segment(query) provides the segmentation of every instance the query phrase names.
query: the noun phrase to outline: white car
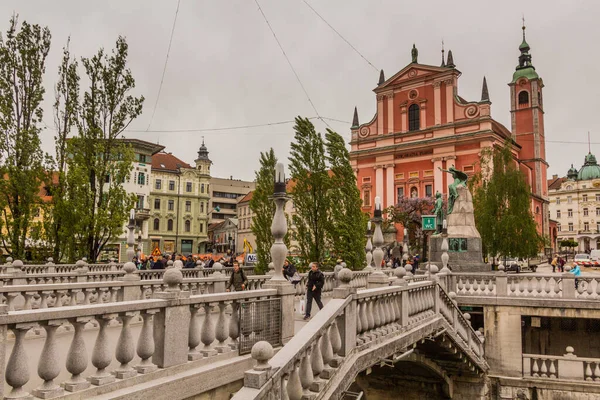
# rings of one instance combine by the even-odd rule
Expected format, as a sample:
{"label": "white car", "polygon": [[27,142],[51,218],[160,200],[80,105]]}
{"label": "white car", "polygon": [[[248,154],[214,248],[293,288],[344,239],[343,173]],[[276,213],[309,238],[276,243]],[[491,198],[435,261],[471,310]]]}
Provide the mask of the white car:
{"label": "white car", "polygon": [[583,253],[579,254],[576,254],[574,260],[576,262],[581,262],[590,261],[590,255]]}

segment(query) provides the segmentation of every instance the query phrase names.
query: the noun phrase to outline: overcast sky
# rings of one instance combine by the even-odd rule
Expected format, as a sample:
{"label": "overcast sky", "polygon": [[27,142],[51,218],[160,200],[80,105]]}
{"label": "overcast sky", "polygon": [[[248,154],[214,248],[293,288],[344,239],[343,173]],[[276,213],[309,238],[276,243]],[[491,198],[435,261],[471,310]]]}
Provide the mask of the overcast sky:
{"label": "overcast sky", "polygon": [[[521,16],[525,15],[528,41],[536,70],[544,80],[545,120],[549,174],[564,175],[572,162],[579,169],[588,150],[587,131],[591,132],[592,151],[600,156],[600,102],[597,75],[600,58],[598,44],[600,37],[600,1],[593,0],[446,1],[436,0],[404,2],[396,0],[306,0],[378,69],[384,69],[388,78],[409,63],[412,44],[417,44],[420,64],[440,65],[441,40],[453,53],[455,62],[462,75],[459,81],[459,95],[468,100],[480,100],[482,76],[487,76],[494,118],[510,128],[509,83],[516,66],[521,35]],[[162,90],[150,130],[177,130],[231,127],[293,120],[296,115],[316,116],[312,108],[266,24],[254,0],[180,0],[180,7]],[[146,97],[143,113],[129,128],[144,131],[148,128],[157,96],[178,0],[113,0],[93,1],[71,0],[1,0],[0,5],[0,30],[6,31],[11,13],[18,13],[21,20],[48,26],[52,34],[52,48],[47,62],[46,81],[45,121],[52,126],[51,104],[62,48],[71,35],[71,52],[79,57],[93,55],[100,46],[110,51],[118,35],[126,36],[129,44],[129,64],[137,83],[135,92]],[[353,108],[357,105],[361,123],[371,119],[376,109],[374,92],[379,74],[310,10],[303,0],[258,0],[321,116],[349,122],[327,122],[349,141]],[[127,132],[127,136],[160,143],[182,160],[192,163],[204,135],[214,165],[213,176],[253,180],[260,152],[272,146],[280,159],[286,163],[293,134],[292,124],[224,131],[175,133],[163,132]],[[53,152],[54,131],[46,130],[43,134],[44,151]],[[323,132],[326,125],[316,120],[316,127]]]}

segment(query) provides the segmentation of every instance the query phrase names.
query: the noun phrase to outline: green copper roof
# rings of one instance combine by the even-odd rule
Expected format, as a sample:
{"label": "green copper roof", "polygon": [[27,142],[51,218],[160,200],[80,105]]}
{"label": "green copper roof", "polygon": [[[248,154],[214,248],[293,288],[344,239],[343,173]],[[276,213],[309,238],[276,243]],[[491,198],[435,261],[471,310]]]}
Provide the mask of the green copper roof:
{"label": "green copper roof", "polygon": [[576,180],[578,175],[578,173],[577,169],[574,168],[573,164],[571,164],[571,168],[568,171],[567,176],[569,180]]}
{"label": "green copper roof", "polygon": [[530,47],[526,41],[524,37],[523,40],[520,46],[519,45],[519,50],[526,51],[527,51],[531,48]]}
{"label": "green copper roof", "polygon": [[539,78],[539,75],[538,75],[533,67],[526,67],[528,68],[517,69],[513,75],[513,78],[512,83],[514,83],[519,79],[524,77],[530,80]]}
{"label": "green copper roof", "polygon": [[596,179],[600,178],[600,166],[598,166],[596,158],[593,154],[589,153],[585,158],[585,162],[583,167],[580,170],[578,174],[578,180],[587,180]]}

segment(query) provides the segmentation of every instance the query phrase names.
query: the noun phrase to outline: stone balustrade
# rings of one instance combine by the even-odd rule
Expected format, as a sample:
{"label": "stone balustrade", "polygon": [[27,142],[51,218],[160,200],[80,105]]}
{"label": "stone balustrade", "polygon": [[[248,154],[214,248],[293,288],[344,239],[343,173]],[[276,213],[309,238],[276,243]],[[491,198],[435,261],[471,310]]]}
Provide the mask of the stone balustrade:
{"label": "stone balustrade", "polygon": [[[158,292],[155,299],[77,306],[0,313],[0,332],[11,331],[14,335],[14,344],[6,366],[1,364],[6,383],[12,389],[5,398],[21,398],[30,395],[34,398],[54,398],[69,392],[80,392],[80,399],[107,392],[123,386],[119,382],[142,374],[151,374],[160,369],[208,358],[237,349],[240,334],[248,336],[254,335],[252,323],[240,328],[239,310],[241,302],[277,297],[277,290],[271,289],[216,294],[192,295],[180,289],[181,281],[165,278],[167,287],[164,292]],[[45,346],[38,358],[38,375],[33,390],[28,394],[23,387],[31,380],[24,340],[29,330],[41,328],[45,334]],[[64,357],[57,352],[58,341],[56,334],[58,330],[72,334],[64,366],[60,362]],[[88,328],[96,326],[98,331],[93,350],[86,348],[82,336],[84,328]],[[107,327],[116,323],[120,323],[120,335],[117,344],[108,343]],[[132,334],[131,323],[140,319],[142,326],[136,343]],[[65,368],[70,377],[61,383],[55,381]],[[115,358],[120,365],[110,372],[108,368]],[[87,376],[83,373],[91,365],[96,370]],[[134,365],[133,361],[136,354],[140,361]],[[4,338],[2,346],[8,346]]]}
{"label": "stone balustrade", "polygon": [[523,377],[541,379],[556,379],[576,381],[600,381],[600,359],[579,357],[575,355],[573,347],[567,346],[565,355],[561,356],[530,354],[523,354]]}

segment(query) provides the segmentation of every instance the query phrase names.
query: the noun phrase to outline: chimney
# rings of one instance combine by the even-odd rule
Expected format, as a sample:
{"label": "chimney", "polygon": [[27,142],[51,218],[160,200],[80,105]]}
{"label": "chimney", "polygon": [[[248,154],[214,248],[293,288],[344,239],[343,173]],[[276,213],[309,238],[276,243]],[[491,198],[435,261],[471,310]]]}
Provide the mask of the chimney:
{"label": "chimney", "polygon": [[558,175],[556,174],[554,174],[553,177],[553,179],[556,179],[554,180],[558,179]]}

